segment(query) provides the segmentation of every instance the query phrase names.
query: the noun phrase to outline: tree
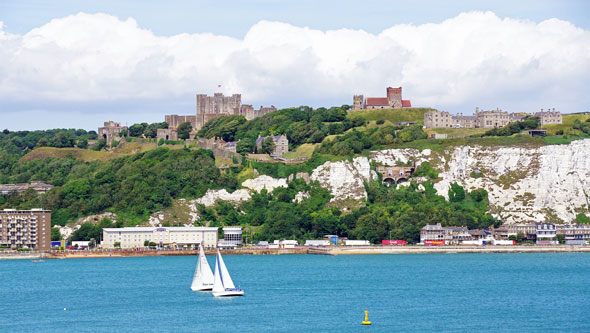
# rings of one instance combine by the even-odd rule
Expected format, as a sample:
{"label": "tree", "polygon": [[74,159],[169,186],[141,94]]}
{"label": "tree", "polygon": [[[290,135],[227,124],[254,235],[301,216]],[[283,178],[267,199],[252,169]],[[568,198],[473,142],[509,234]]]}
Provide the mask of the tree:
{"label": "tree", "polygon": [[76,144],[77,147],[82,149],[86,149],[88,146],[88,140],[85,138],[83,137],[79,139],[78,140]]}
{"label": "tree", "polygon": [[107,146],[106,139],[102,138],[104,139],[99,139],[96,144],[92,149],[98,151],[102,150],[103,149]]}
{"label": "tree", "polygon": [[118,240],[117,242],[114,242],[114,247],[116,247],[120,248],[121,244]]}
{"label": "tree", "polygon": [[96,240],[95,238],[91,238],[89,241],[88,247],[90,248],[88,249],[92,249],[96,247]]}
{"label": "tree", "polygon": [[245,138],[241,140],[236,144],[236,152],[241,154],[250,153],[254,152],[254,151],[256,147],[255,141],[249,138]]}
{"label": "tree", "polygon": [[150,241],[149,240],[145,240],[144,243],[144,247],[148,247],[150,245]]}
{"label": "tree", "polygon": [[261,151],[262,153],[271,154],[273,153],[276,147],[276,145],[274,142],[273,138],[269,136],[264,139],[261,144]]}
{"label": "tree", "polygon": [[189,139],[190,133],[192,130],[192,126],[190,122],[184,122],[179,125],[177,129],[178,135],[179,138],[184,140]]}
{"label": "tree", "polygon": [[147,128],[148,124],[146,123],[143,123],[139,124],[134,124],[130,127],[129,128],[129,135],[133,137],[140,137],[143,133],[146,128]]}
{"label": "tree", "polygon": [[451,183],[451,187],[448,191],[449,201],[454,202],[459,202],[464,200],[465,198],[465,190],[461,186],[456,183]]}
{"label": "tree", "polygon": [[51,241],[58,241],[62,239],[62,236],[59,230],[59,228],[54,227],[52,228],[51,229]]}
{"label": "tree", "polygon": [[556,234],[556,237],[559,244],[564,244],[565,242],[565,235],[563,234]]}
{"label": "tree", "polygon": [[127,137],[128,135],[128,130],[126,129],[124,129],[120,131],[119,136],[120,137]]}

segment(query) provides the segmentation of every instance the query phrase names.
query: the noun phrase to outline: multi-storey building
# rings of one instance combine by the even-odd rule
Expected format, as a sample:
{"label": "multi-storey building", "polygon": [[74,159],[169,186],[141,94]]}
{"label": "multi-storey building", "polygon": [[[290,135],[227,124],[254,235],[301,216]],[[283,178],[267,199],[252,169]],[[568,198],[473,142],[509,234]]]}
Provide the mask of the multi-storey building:
{"label": "multi-storey building", "polygon": [[[288,152],[288,140],[285,135],[281,135],[279,136],[270,136],[273,140],[275,144],[275,148],[272,154],[270,154],[276,156],[280,156],[283,154]],[[262,146],[262,142],[268,137],[263,137],[259,136],[256,141],[257,149],[260,150]]]}
{"label": "multi-storey building", "polygon": [[[525,116],[522,114],[511,113],[505,112],[499,109],[487,111],[480,110],[476,106],[475,116],[465,116],[460,113],[456,115],[452,115],[448,112],[435,110],[429,111],[424,114],[424,127],[429,128],[488,128],[503,127],[512,122],[522,120]],[[533,115],[539,117],[541,126],[548,124],[558,124],[562,123],[562,118],[560,112],[545,112],[541,111]]]}
{"label": "multi-storey building", "polygon": [[402,87],[395,88],[391,87],[386,87],[386,97],[367,97],[365,100],[364,95],[353,95],[353,110],[372,109],[383,109],[394,108],[411,107],[411,100],[402,100]]}
{"label": "multi-storey building", "polygon": [[540,112],[535,113],[535,116],[539,117],[540,121],[540,125],[543,126],[550,124],[562,124],[562,116],[560,112],[558,111],[556,112],[554,107],[552,110],[548,109],[545,112],[542,108]]}
{"label": "multi-storey building", "polygon": [[531,240],[536,240],[536,223],[520,223],[518,224],[505,224],[502,226],[506,228],[506,234],[509,238],[509,236],[516,236],[519,234],[523,235],[524,238]]}
{"label": "multi-storey building", "polygon": [[155,243],[159,246],[182,246],[180,247],[188,246],[195,249],[199,244],[206,248],[216,248],[218,239],[218,227],[128,227],[124,228],[103,228],[103,239],[101,243],[103,248],[115,248],[115,243],[119,243],[121,248],[130,248],[143,247],[146,241]]}
{"label": "multi-storey building", "polygon": [[557,234],[557,230],[555,225],[551,223],[535,223],[536,231],[536,244],[558,244],[556,235]]}
{"label": "multi-storey building", "polygon": [[556,234],[563,234],[566,240],[579,240],[581,239],[586,240],[590,240],[590,225],[586,224],[556,224]]}
{"label": "multi-storey building", "polygon": [[129,127],[125,126],[121,126],[120,123],[112,121],[105,122],[103,127],[98,127],[98,137],[106,140],[107,144],[111,146],[113,139],[119,137],[119,135],[123,130],[127,131]]}
{"label": "multi-storey building", "polygon": [[260,106],[259,110],[254,109],[252,105],[244,104],[240,106],[240,115],[244,116],[247,120],[251,120],[265,115],[269,113],[277,110],[275,106],[273,104],[269,107]]}
{"label": "multi-storey building", "polygon": [[223,241],[226,243],[233,244],[237,246],[241,245],[242,243],[242,228],[240,227],[223,227],[223,234],[224,232]]}
{"label": "multi-storey building", "polygon": [[183,123],[188,122],[191,124],[192,128],[196,128],[197,123],[197,119],[196,115],[165,115],[165,121],[168,125],[169,130],[170,129],[174,129],[178,128],[179,125]]}
{"label": "multi-storey building", "polygon": [[25,248],[36,249],[42,251],[50,250],[51,234],[51,211],[40,209],[23,210],[9,209],[0,210],[0,245],[7,246],[14,248]]}

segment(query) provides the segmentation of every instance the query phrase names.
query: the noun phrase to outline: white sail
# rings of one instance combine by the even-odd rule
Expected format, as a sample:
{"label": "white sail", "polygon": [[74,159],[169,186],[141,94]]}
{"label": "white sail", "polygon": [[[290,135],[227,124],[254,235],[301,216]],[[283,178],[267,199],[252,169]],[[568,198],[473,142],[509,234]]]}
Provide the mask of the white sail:
{"label": "white sail", "polygon": [[241,289],[236,289],[222,258],[218,249],[216,260],[214,281],[213,290],[213,296],[217,297],[240,296],[244,296],[244,291]]}
{"label": "white sail", "polygon": [[225,288],[221,279],[220,267],[219,262],[220,255],[218,250],[216,260],[214,278],[214,283],[213,288],[212,290],[214,294],[219,293],[225,292]]}
{"label": "white sail", "polygon": [[191,286],[191,289],[194,291],[211,290],[213,286],[214,281],[214,277],[205,255],[201,245],[197,265]]}
{"label": "white sail", "polygon": [[224,263],[223,259],[218,251],[219,264],[220,268],[222,284],[223,284],[224,288],[235,289],[235,286],[227,269]]}

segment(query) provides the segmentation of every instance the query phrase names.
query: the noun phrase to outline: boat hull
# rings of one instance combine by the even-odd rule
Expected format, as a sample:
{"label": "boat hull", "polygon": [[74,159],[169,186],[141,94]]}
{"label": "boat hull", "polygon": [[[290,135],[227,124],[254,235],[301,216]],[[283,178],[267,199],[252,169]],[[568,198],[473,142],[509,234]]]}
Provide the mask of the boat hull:
{"label": "boat hull", "polygon": [[232,291],[227,290],[225,291],[223,291],[213,292],[213,296],[216,297],[227,297],[242,296],[244,295],[244,291],[242,290],[230,290]]}
{"label": "boat hull", "polygon": [[210,286],[205,286],[195,287],[191,287],[191,290],[194,291],[212,291],[213,286],[212,285]]}

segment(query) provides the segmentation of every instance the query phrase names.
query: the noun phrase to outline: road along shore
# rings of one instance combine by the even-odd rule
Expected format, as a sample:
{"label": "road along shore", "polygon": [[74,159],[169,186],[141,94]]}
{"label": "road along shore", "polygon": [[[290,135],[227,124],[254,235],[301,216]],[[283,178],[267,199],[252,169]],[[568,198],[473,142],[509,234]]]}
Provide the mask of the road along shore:
{"label": "road along shore", "polygon": [[[222,255],[279,255],[302,254],[331,255],[357,255],[380,254],[417,254],[440,253],[548,253],[571,252],[590,252],[590,246],[554,245],[493,246],[492,246],[375,246],[349,247],[341,246],[319,247],[308,247],[302,246],[286,249],[272,249],[251,247],[229,250],[221,250]],[[25,254],[19,253],[0,253],[0,259],[64,259],[87,258],[132,257],[157,256],[198,256],[198,250],[168,250],[134,249],[118,249],[116,250],[69,251],[34,252]],[[215,255],[216,250],[207,250],[206,255]]]}

